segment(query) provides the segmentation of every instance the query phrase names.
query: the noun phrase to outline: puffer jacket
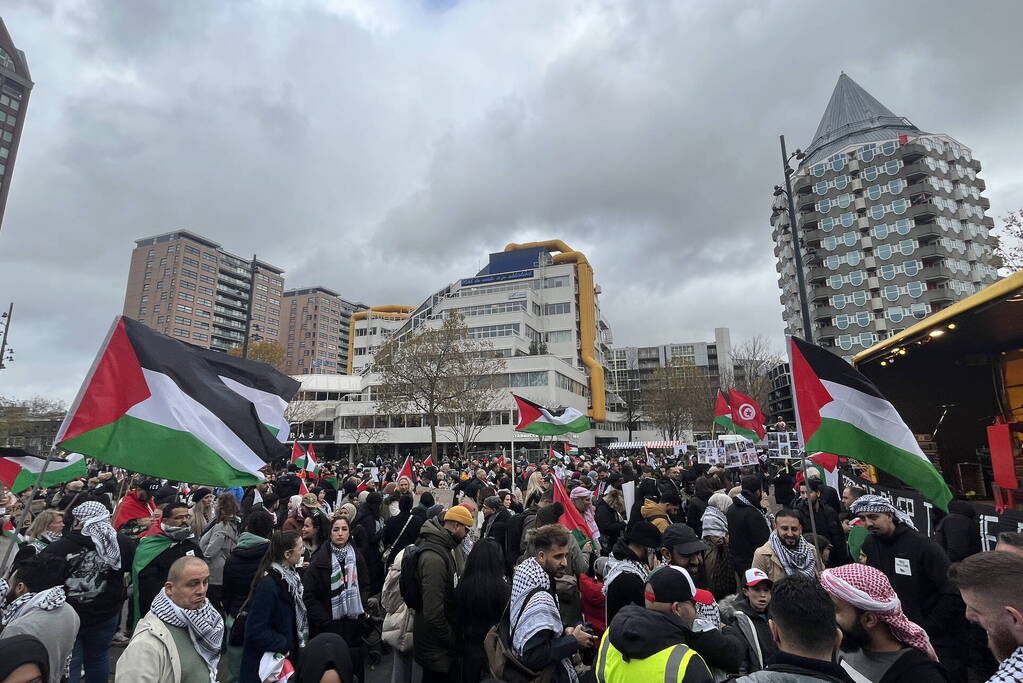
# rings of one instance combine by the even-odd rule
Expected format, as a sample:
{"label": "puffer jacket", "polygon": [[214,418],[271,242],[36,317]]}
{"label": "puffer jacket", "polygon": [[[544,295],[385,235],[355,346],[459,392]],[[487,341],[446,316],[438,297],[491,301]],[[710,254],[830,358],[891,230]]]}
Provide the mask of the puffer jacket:
{"label": "puffer jacket", "polygon": [[641,509],[642,518],[651,522],[662,534],[666,531],[671,521],[664,506],[650,499],[645,499]]}
{"label": "puffer jacket", "polygon": [[224,569],[227,559],[238,542],[239,530],[239,522],[235,520],[230,520],[225,522],[218,522],[201,537],[199,547],[208,561],[210,576],[209,582],[214,585],[223,585]]}
{"label": "puffer jacket", "polygon": [[387,572],[381,594],[381,605],[386,613],[382,627],[382,639],[385,643],[403,653],[410,652],[413,648],[413,624],[414,612],[402,599],[399,586],[402,559],[405,551],[401,549],[395,557]]}

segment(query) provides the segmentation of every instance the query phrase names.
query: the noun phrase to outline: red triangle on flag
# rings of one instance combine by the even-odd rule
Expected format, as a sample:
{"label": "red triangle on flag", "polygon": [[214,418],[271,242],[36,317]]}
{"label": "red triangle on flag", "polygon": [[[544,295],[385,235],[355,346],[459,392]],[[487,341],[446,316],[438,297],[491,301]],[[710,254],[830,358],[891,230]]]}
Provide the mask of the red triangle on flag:
{"label": "red triangle on flag", "polygon": [[300,482],[299,495],[305,496],[304,495],[309,493],[309,489],[306,486],[304,479],[303,478]]}
{"label": "red triangle on flag", "polygon": [[434,466],[434,462],[431,453],[431,455],[426,458],[422,464],[426,467],[430,467]]}
{"label": "red triangle on flag", "polygon": [[411,455],[406,457],[406,458],[396,478],[399,479],[404,476],[412,480],[413,476],[412,467]]}
{"label": "red triangle on flag", "polygon": [[294,440],[293,445],[291,460],[290,462],[293,464],[300,458],[305,456],[306,454],[298,443]]}

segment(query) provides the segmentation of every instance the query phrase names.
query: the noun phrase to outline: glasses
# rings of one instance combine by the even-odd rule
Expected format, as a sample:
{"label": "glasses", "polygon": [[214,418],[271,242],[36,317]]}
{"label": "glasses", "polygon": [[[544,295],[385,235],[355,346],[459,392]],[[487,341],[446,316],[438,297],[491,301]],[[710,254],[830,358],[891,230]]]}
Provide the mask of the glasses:
{"label": "glasses", "polygon": [[856,266],[860,264],[864,257],[863,252],[859,251],[851,251],[843,255],[832,255],[825,258],[823,262],[826,267],[830,270],[837,270],[842,264],[846,264],[850,266]]}
{"label": "glasses", "polygon": [[834,289],[841,289],[845,283],[854,286],[860,286],[866,279],[866,272],[861,270],[853,271],[844,276],[838,274],[829,276],[827,280],[828,286]]}
{"label": "glasses", "polygon": [[900,215],[906,212],[910,207],[910,201],[907,199],[899,199],[887,205],[879,204],[871,206],[868,210],[868,215],[875,220],[880,220],[888,213],[892,213]]}
{"label": "glasses", "polygon": [[834,320],[835,326],[842,330],[847,329],[850,325],[855,324],[861,327],[867,327],[872,320],[872,316],[870,312],[862,311],[852,315],[843,314],[836,316]]}
{"label": "glasses", "polygon": [[896,254],[901,254],[907,256],[913,253],[920,244],[915,240],[909,239],[900,241],[897,245],[880,245],[874,249],[874,253],[877,257],[883,260],[887,260]]}
{"label": "glasses", "polygon": [[869,333],[865,332],[858,335],[839,335],[836,339],[836,344],[843,350],[849,351],[855,345],[867,348],[876,343],[878,336],[874,333]]}
{"label": "glasses", "polygon": [[840,236],[830,236],[821,241],[821,246],[825,249],[832,252],[840,243],[850,247],[856,245],[860,238],[859,233],[854,231],[849,231]]}
{"label": "glasses", "polygon": [[836,207],[841,208],[846,208],[851,205],[854,198],[852,194],[847,193],[834,198],[825,198],[816,203],[816,210],[820,213],[828,213],[831,209]]}
{"label": "glasses", "polygon": [[862,175],[863,179],[867,181],[873,181],[883,174],[894,175],[903,167],[903,161],[897,160],[891,160],[883,164],[867,168],[863,170]]}
{"label": "glasses", "polygon": [[851,179],[849,175],[841,175],[829,181],[820,181],[814,184],[814,192],[819,195],[826,195],[829,189],[833,188],[837,190],[842,190],[847,187]]}
{"label": "glasses", "polygon": [[909,296],[913,298],[919,298],[926,290],[926,285],[921,282],[909,282],[905,286],[891,285],[885,286],[882,290],[882,296],[888,301],[893,302],[903,295]]}
{"label": "glasses", "polygon": [[847,294],[838,294],[831,297],[830,303],[835,308],[841,310],[847,305],[851,303],[857,306],[864,306],[868,299],[868,294],[866,290],[861,290]]}
{"label": "glasses", "polygon": [[846,212],[837,217],[828,217],[821,220],[819,225],[822,230],[826,232],[830,232],[839,226],[846,227],[852,227],[856,219],[856,212]]}
{"label": "glasses", "polygon": [[868,145],[862,146],[858,151],[857,155],[860,161],[869,162],[879,155],[890,156],[900,147],[898,141],[889,141],[881,144]]}
{"label": "glasses", "polygon": [[885,194],[891,194],[896,195],[902,192],[907,186],[907,182],[902,178],[889,181],[886,185],[880,184],[868,187],[865,193],[868,198],[872,200],[878,200]]}
{"label": "glasses", "polygon": [[872,234],[877,239],[886,239],[891,234],[908,235],[915,223],[914,219],[900,219],[890,224],[878,224],[873,227]]}

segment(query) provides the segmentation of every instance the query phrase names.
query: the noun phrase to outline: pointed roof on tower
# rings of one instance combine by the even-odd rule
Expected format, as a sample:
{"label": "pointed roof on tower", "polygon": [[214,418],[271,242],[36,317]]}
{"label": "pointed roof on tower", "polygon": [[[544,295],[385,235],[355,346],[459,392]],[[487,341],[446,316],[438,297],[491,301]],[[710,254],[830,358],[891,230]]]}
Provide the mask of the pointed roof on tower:
{"label": "pointed roof on tower", "polygon": [[843,72],[840,75],[813,139],[807,149],[804,164],[813,163],[829,156],[839,149],[852,144],[888,140],[903,134],[921,134],[920,130],[904,117],[896,115]]}

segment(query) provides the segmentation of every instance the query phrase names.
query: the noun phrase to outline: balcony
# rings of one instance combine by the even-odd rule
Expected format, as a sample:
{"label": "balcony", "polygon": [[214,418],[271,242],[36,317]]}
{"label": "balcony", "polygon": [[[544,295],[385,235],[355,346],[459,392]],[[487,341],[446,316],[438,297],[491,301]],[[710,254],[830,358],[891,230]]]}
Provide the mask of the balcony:
{"label": "balcony", "polygon": [[237,309],[243,312],[247,312],[248,308],[248,302],[247,297],[241,301],[235,298],[218,294],[216,298],[217,303]]}
{"label": "balcony", "polygon": [[[248,300],[249,296],[248,292],[240,290],[220,284],[218,284],[217,291],[225,295],[246,301]],[[220,298],[218,294],[218,300]]]}
{"label": "balcony", "polygon": [[943,259],[932,265],[927,266],[922,269],[920,275],[924,280],[929,282],[946,281],[955,277],[954,273],[944,264]]}
{"label": "balcony", "polygon": [[958,297],[950,288],[938,288],[934,289],[927,289],[919,300],[934,305],[946,306],[956,301]]}
{"label": "balcony", "polygon": [[223,315],[232,317],[243,322],[246,320],[246,314],[235,309],[231,309],[223,306],[217,305],[214,309],[216,313]]}

